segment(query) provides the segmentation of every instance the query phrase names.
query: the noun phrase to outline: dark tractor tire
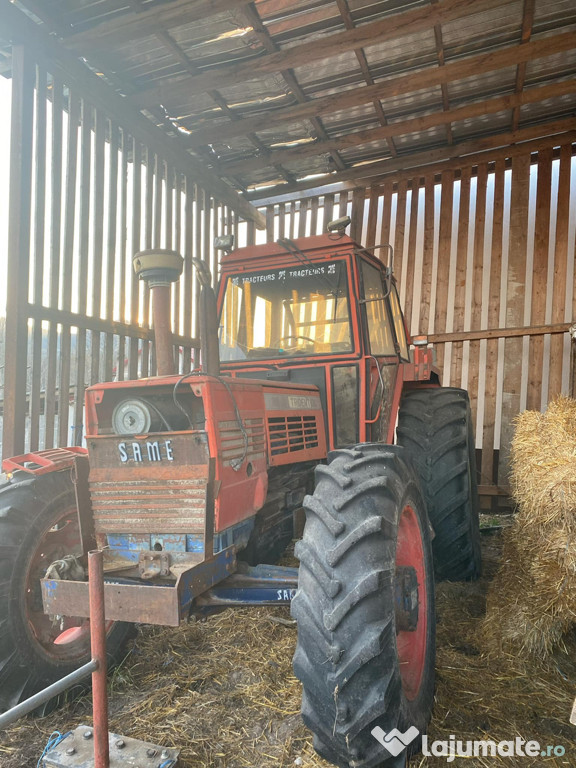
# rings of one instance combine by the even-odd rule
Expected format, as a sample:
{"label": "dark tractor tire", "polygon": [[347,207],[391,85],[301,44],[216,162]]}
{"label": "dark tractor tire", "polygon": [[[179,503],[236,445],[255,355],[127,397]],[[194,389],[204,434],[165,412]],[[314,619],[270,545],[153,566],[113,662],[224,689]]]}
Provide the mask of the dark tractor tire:
{"label": "dark tractor tire", "polygon": [[[0,712],[6,710],[69,673],[90,660],[89,620],[68,618],[55,622],[43,613],[40,580],[51,563],[68,554],[81,554],[75,495],[70,471],[61,471],[36,477],[20,472],[10,482],[0,486]],[[110,664],[118,661],[133,625],[120,622],[110,622],[107,637],[107,646]],[[58,702],[53,700],[38,711],[41,715],[55,706]],[[68,694],[79,693],[83,686]]]}
{"label": "dark tractor tire", "polygon": [[298,638],[294,661],[295,675],[303,684],[302,718],[313,734],[315,748],[322,757],[343,768],[370,768],[374,766],[400,768],[406,764],[407,756],[419,749],[421,741],[419,734],[395,757],[371,731],[383,736],[398,728],[401,734],[415,727],[423,735],[430,718],[434,694],[435,628],[433,566],[425,504],[414,472],[404,459],[403,448],[364,443],[350,450],[344,449],[331,453],[329,465],[316,468],[316,491],[305,499],[306,521],[303,539],[297,544],[296,553],[300,560],[299,587],[292,603],[292,613],[298,624]]}
{"label": "dark tractor tire", "polygon": [[462,581],[477,579],[481,574],[481,554],[474,436],[468,395],[465,390],[453,388],[428,388],[420,390],[407,391],[401,400],[397,431],[397,442],[405,448],[419,478],[427,505],[429,518],[434,531],[432,543],[436,580]]}

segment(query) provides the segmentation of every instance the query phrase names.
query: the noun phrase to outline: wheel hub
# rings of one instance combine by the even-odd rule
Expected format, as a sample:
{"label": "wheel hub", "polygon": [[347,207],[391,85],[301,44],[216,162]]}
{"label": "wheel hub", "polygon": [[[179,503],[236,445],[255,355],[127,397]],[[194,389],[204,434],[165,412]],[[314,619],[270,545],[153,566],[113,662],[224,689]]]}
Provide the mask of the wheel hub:
{"label": "wheel hub", "polygon": [[418,586],[418,579],[416,569],[411,566],[400,566],[396,568],[395,591],[395,609],[396,627],[398,632],[403,631],[415,632],[418,624],[419,601]]}

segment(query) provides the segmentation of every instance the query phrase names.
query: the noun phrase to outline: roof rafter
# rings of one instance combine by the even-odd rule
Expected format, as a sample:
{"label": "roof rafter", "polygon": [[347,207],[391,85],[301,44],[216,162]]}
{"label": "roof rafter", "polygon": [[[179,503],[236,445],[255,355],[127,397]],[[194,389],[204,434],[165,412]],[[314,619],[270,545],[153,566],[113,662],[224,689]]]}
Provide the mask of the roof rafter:
{"label": "roof rafter", "polygon": [[[528,43],[531,37],[535,10],[535,0],[524,0],[523,16],[522,18],[521,45]],[[527,63],[522,62],[517,65],[515,88],[515,92],[518,93],[522,92],[525,82]],[[512,116],[512,131],[518,128],[520,116],[520,108],[516,107],[513,111]]]}
{"label": "roof rafter", "polygon": [[[576,48],[576,32],[566,32],[522,45],[516,45],[487,53],[471,56],[448,63],[441,67],[434,66],[417,72],[398,76],[373,85],[349,90],[314,99],[305,103],[282,108],[266,114],[265,121],[266,128],[287,124],[316,115],[320,116],[344,109],[369,103],[375,98],[384,99],[427,88],[446,82],[511,66],[519,62],[541,58],[559,52]],[[197,130],[187,138],[188,146],[197,147],[207,143],[240,136],[263,125],[262,114],[256,117],[240,119],[233,123],[211,126]]]}
{"label": "roof rafter", "polygon": [[560,120],[544,123],[515,131],[492,135],[481,138],[471,139],[438,149],[425,150],[417,153],[403,155],[397,158],[359,165],[338,173],[326,174],[326,178],[317,178],[307,181],[302,181],[295,185],[283,185],[252,190],[246,197],[250,200],[257,200],[265,196],[269,198],[295,191],[352,180],[363,186],[372,183],[372,177],[387,174],[401,172],[409,168],[418,168],[453,159],[468,163],[467,156],[503,147],[510,151],[509,145],[544,137],[551,143],[551,137],[558,135],[558,143],[565,143],[568,139],[561,139],[559,135],[572,135],[574,127],[574,118],[566,118]]}
{"label": "roof rafter", "polygon": [[515,0],[441,0],[437,5],[420,7],[391,15],[379,21],[334,34],[262,56],[251,57],[246,61],[212,68],[195,77],[187,76],[174,78],[164,85],[144,90],[133,97],[133,103],[141,107],[163,103],[174,97],[180,97],[183,83],[189,96],[198,95],[225,82],[229,86],[256,79],[263,75],[329,58],[343,52],[432,29],[438,23],[449,21],[507,4]]}
{"label": "roof rafter", "polygon": [[569,93],[576,93],[576,78],[529,89],[521,92],[472,103],[446,111],[438,112],[377,128],[353,132],[328,141],[305,145],[292,149],[274,151],[263,157],[253,158],[237,162],[219,164],[218,169],[219,174],[224,176],[240,174],[269,166],[274,162],[286,162],[295,161],[331,150],[340,150],[391,137],[420,132],[438,126],[457,121],[514,108],[524,104],[533,103]]}

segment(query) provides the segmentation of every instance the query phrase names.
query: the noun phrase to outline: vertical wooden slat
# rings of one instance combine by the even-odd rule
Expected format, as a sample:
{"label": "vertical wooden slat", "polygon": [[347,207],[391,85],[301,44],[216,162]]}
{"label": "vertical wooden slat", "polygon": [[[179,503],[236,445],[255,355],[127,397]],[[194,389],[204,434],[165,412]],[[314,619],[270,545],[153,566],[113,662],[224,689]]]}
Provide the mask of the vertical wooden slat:
{"label": "vertical wooden slat", "polygon": [[[458,226],[455,283],[454,314],[453,331],[462,331],[464,327],[464,317],[466,286],[466,278],[468,245],[471,168],[464,168],[461,175]],[[452,346],[450,385],[458,387],[461,383],[462,371],[463,342],[455,342]]]}
{"label": "vertical wooden slat", "polygon": [[[127,205],[128,183],[128,138],[126,130],[122,130],[121,137],[121,156],[119,186],[120,197],[119,206],[119,221],[117,242],[118,252],[116,263],[116,269],[119,298],[118,316],[122,322],[126,322],[127,301],[126,281],[127,261],[127,233],[128,217]],[[118,352],[116,365],[117,373],[117,378],[120,382],[125,379],[126,353],[126,338],[122,334],[118,341]]]}
{"label": "vertical wooden slat", "polygon": [[[496,163],[494,174],[494,198],[490,272],[488,318],[487,323],[488,328],[497,328],[499,323],[501,296],[501,279],[504,215],[505,159],[498,159]],[[499,343],[497,339],[488,339],[486,350],[486,374],[484,409],[484,420],[482,446],[481,481],[485,484],[492,484],[495,479],[493,475],[494,461],[494,446],[496,411],[498,352]]]}
{"label": "vertical wooden slat", "polygon": [[[50,259],[49,282],[49,303],[51,307],[59,307],[61,241],[62,172],[63,118],[63,84],[57,78],[53,78],[52,96],[51,177],[50,191],[51,195],[50,206]],[[59,337],[57,323],[49,322],[45,395],[45,448],[53,448],[55,441],[56,406],[58,387],[57,381]]]}
{"label": "vertical wooden slat", "polygon": [[[556,233],[554,260],[552,315],[551,319],[552,323],[566,322],[566,279],[568,263],[568,249],[572,147],[568,144],[561,147],[557,204]],[[561,335],[553,335],[551,339],[550,354],[550,372],[548,394],[549,400],[561,393],[563,367],[562,363],[564,339]]]}
{"label": "vertical wooden slat", "polygon": [[306,236],[307,214],[309,208],[310,202],[309,200],[300,201],[299,215],[298,226],[298,232],[297,237],[301,238],[302,237]]}
{"label": "vertical wooden slat", "polygon": [[[549,245],[552,162],[553,152],[551,147],[538,153],[538,169],[534,243],[534,257],[532,275],[531,315],[530,319],[531,325],[541,325],[545,323]],[[542,385],[544,341],[543,336],[534,336],[530,338],[529,354],[527,403],[527,409],[540,409]]]}
{"label": "vertical wooden slat", "polygon": [[318,220],[319,202],[319,197],[314,197],[311,202],[311,214],[309,235],[317,235]]}
{"label": "vertical wooden slat", "polygon": [[[108,145],[109,160],[108,165],[108,188],[106,197],[107,217],[106,262],[105,309],[105,319],[113,320],[114,310],[115,270],[117,230],[118,184],[118,156],[119,146],[118,127],[111,121],[110,126],[110,139]],[[113,379],[113,362],[114,340],[113,334],[107,333],[105,341],[105,361],[104,376],[106,381]]]}
{"label": "vertical wooden slat", "polygon": [[[128,256],[130,263],[135,253],[141,249],[142,216],[142,207],[141,203],[142,193],[141,183],[142,175],[142,163],[141,144],[132,138],[133,169],[132,182],[131,238],[132,253]],[[139,321],[139,301],[140,297],[138,279],[133,269],[130,269],[130,322],[137,325]],[[139,344],[137,338],[132,337],[129,343],[128,366],[128,375],[131,380],[138,377],[138,368]]]}
{"label": "vertical wooden slat", "polygon": [[[83,99],[81,115],[80,165],[79,235],[78,278],[76,287],[79,311],[87,313],[88,279],[88,257],[90,237],[91,164],[91,145],[93,110],[87,102]],[[80,443],[84,432],[83,424],[84,420],[84,393],[86,378],[86,355],[87,333],[85,328],[79,327],[77,335],[76,377],[74,396],[75,400],[74,419],[74,444]]]}
{"label": "vertical wooden slat", "polygon": [[[102,283],[103,244],[104,194],[105,172],[105,139],[106,121],[104,116],[100,110],[96,110],[94,149],[94,169],[93,232],[92,236],[93,248],[93,258],[91,279],[92,285],[92,314],[96,317],[101,317]],[[91,360],[90,383],[95,383],[100,380],[100,358],[101,336],[100,332],[91,332]]]}
{"label": "vertical wooden slat", "polygon": [[[31,300],[33,304],[41,305],[43,298],[44,272],[44,251],[46,196],[46,143],[47,139],[46,120],[46,88],[47,84],[46,71],[37,67],[35,99],[35,158],[34,175],[35,185],[33,209],[34,239],[32,256],[34,268],[34,286]],[[43,337],[42,322],[35,319],[33,329],[33,339],[31,369],[32,376],[30,394],[30,428],[29,447],[33,451],[40,447],[40,424],[42,369],[42,345]]]}
{"label": "vertical wooden slat", "polygon": [[[382,188],[383,205],[382,212],[382,221],[379,235],[377,239],[376,245],[390,244],[391,213],[393,189],[391,182],[386,182]],[[385,260],[387,259],[387,254],[385,249],[378,250],[378,255]]]}
{"label": "vertical wooden slat", "polygon": [[434,192],[434,177],[430,175],[425,178],[424,213],[424,238],[421,282],[420,311],[418,331],[423,334],[429,334],[430,307],[432,300],[432,275],[434,240],[434,213],[435,209]]}
{"label": "vertical wooden slat", "polygon": [[[479,330],[481,323],[482,300],[484,265],[484,247],[488,169],[486,162],[478,165],[477,176],[474,238],[472,272],[471,276],[472,286],[471,330]],[[470,341],[469,348],[468,389],[473,417],[473,423],[475,423],[479,387],[480,363],[480,341]]]}
{"label": "vertical wooden slat", "polygon": [[[72,92],[69,98],[65,192],[64,227],[61,278],[62,289],[61,294],[61,301],[63,309],[70,311],[72,306],[73,249],[74,245],[77,162],[78,132],[78,126],[80,114],[80,102]],[[69,326],[63,326],[61,336],[60,361],[59,421],[58,444],[64,446],[70,443],[70,436],[68,432],[69,418],[71,359],[71,331]]]}
{"label": "vertical wooden slat", "polygon": [[366,240],[365,244],[368,249],[372,249],[376,244],[376,236],[378,213],[378,205],[381,188],[377,186],[372,186],[370,189],[370,193],[368,201],[368,216]]}
{"label": "vertical wooden slat", "polygon": [[396,220],[394,240],[394,271],[399,287],[402,274],[405,234],[406,205],[407,191],[407,181],[404,179],[399,182],[397,193]]}
{"label": "vertical wooden slat", "polygon": [[[446,318],[448,307],[448,290],[450,267],[453,208],[454,175],[452,170],[444,170],[441,177],[441,195],[439,229],[438,260],[436,283],[436,297],[434,323],[434,333],[442,333],[446,331]],[[444,345],[437,345],[436,350],[438,367],[442,370],[444,358]]]}
{"label": "vertical wooden slat", "polygon": [[[192,336],[192,327],[193,293],[196,280],[192,262],[193,252],[193,238],[194,214],[193,210],[194,188],[193,184],[187,176],[184,181],[185,185],[184,194],[184,230],[183,253],[184,258],[183,283],[183,335]],[[182,373],[190,372],[192,348],[187,346],[183,354],[183,368]]]}
{"label": "vertical wooden slat", "polygon": [[419,329],[411,327],[414,285],[415,281],[416,245],[418,217],[419,197],[419,179],[412,179],[411,186],[411,195],[410,212],[408,250],[406,258],[407,262],[406,275],[406,286],[404,302],[404,315],[407,321],[410,333],[415,335]]}
{"label": "vertical wooden slat", "polygon": [[266,238],[267,242],[274,242],[274,205],[269,205],[266,209]]}
{"label": "vertical wooden slat", "polygon": [[21,353],[27,348],[28,339],[27,326],[27,311],[29,276],[30,230],[33,128],[33,91],[35,74],[34,65],[23,46],[17,45],[12,47],[12,86],[9,207],[7,302],[5,361],[4,401],[9,407],[4,406],[2,454],[4,458],[24,452],[25,442],[27,356]]}
{"label": "vertical wooden slat", "polygon": [[334,194],[329,194],[324,197],[323,215],[322,232],[324,234],[327,230],[328,223],[334,219]]}
{"label": "vertical wooden slat", "polygon": [[[524,317],[524,303],[527,248],[530,169],[530,155],[522,155],[512,158],[512,174],[511,205],[506,306],[506,327],[522,326]],[[522,367],[522,351],[523,343],[521,338],[506,338],[505,343],[504,370],[502,405],[501,446],[499,456],[498,483],[506,484],[511,440],[513,432],[513,420],[520,408],[520,394]]]}

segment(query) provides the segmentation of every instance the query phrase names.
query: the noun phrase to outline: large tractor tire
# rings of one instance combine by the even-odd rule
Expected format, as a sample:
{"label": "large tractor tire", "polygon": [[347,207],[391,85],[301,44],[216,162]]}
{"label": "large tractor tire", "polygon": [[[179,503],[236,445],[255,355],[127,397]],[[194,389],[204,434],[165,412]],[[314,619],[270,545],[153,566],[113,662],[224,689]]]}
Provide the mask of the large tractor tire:
{"label": "large tractor tire", "polygon": [[[74,488],[69,470],[35,477],[19,472],[12,481],[0,486],[0,711],[6,710],[90,660],[89,620],[80,618],[65,618],[54,621],[43,613],[40,582],[50,564],[67,555],[81,555],[79,530]],[[107,646],[110,663],[118,662],[132,625],[111,621],[108,627]],[[56,703],[52,701],[43,710],[49,709]]]}
{"label": "large tractor tire", "polygon": [[315,748],[322,757],[343,768],[370,768],[374,766],[400,768],[406,764],[407,755],[417,751],[431,715],[434,691],[435,633],[433,566],[425,504],[415,474],[405,461],[402,447],[366,444],[333,452],[329,465],[316,468],[316,491],[305,499],[306,523],[303,539],[295,550],[300,560],[299,587],[292,603],[292,613],[298,624],[298,640],[294,660],[294,672],[303,684],[302,717],[313,734]]}
{"label": "large tractor tire", "polygon": [[465,390],[453,388],[428,388],[406,392],[401,401],[397,431],[397,443],[405,447],[419,477],[427,505],[429,518],[434,531],[432,543],[436,580],[464,581],[477,579],[481,574],[481,555],[474,437],[468,395]]}

